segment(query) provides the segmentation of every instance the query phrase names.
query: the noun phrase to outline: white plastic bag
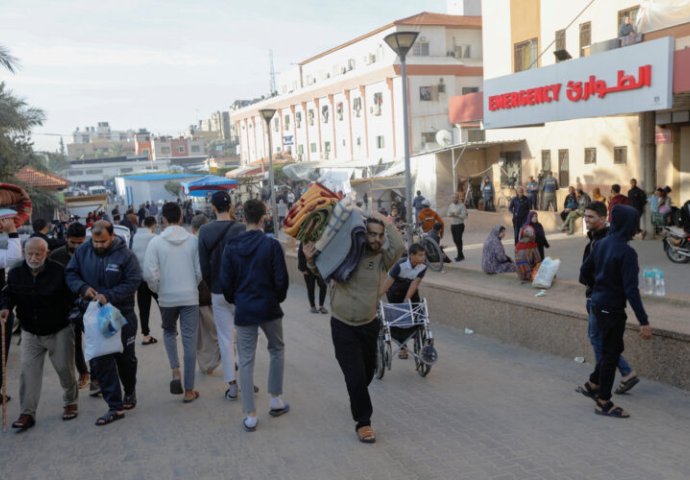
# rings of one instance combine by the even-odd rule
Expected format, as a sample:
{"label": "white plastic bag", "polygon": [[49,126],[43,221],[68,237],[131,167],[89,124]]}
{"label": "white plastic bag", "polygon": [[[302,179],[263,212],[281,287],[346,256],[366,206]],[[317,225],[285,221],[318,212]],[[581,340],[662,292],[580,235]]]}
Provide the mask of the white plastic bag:
{"label": "white plastic bag", "polygon": [[94,358],[114,353],[123,353],[123,348],[121,335],[113,335],[108,338],[105,337],[101,331],[101,327],[99,324],[99,312],[101,307],[98,302],[92,300],[89,304],[83,317],[84,329],[84,355],[87,362]]}
{"label": "white plastic bag", "polygon": [[553,259],[547,256],[542,262],[532,284],[534,288],[546,289],[550,288],[559,268],[561,261],[558,259]]}

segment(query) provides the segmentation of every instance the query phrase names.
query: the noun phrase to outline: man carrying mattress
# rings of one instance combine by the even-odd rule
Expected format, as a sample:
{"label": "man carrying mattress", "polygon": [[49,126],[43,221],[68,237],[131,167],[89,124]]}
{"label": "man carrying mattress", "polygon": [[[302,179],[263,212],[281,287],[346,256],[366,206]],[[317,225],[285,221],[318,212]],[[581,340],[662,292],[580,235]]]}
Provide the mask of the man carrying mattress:
{"label": "man carrying mattress", "polygon": [[[390,223],[381,215],[373,211],[366,220],[366,247],[353,272],[345,281],[334,280],[331,284],[330,300],[332,313],[331,329],[336,358],[342,370],[350,399],[351,410],[359,440],[364,443],[374,443],[376,439],[374,431],[371,426],[372,404],[368,390],[368,386],[373,377],[376,363],[376,347],[380,326],[376,315],[379,287],[388,270],[393,267],[404,250],[402,238],[393,224]],[[315,242],[307,242],[303,248],[308,268],[314,273],[323,276],[330,276],[321,271],[325,262],[320,257],[327,255],[327,250],[317,256],[317,248]],[[337,240],[347,243],[339,250],[348,251],[353,237],[348,234],[336,235]]]}

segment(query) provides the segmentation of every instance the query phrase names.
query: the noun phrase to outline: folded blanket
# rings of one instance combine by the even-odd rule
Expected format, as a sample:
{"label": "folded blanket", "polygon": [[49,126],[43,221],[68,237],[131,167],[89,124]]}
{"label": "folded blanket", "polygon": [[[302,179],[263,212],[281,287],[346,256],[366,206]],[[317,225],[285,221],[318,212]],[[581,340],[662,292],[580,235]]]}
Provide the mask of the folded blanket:
{"label": "folded blanket", "polygon": [[318,209],[311,213],[303,219],[296,237],[299,241],[306,242],[315,241],[319,239],[327,225],[333,208],[330,204]]}
{"label": "folded blanket", "polygon": [[352,240],[350,251],[345,259],[332,275],[332,279],[339,282],[343,282],[348,281],[356,269],[363,253],[366,247],[366,228],[358,226],[353,229],[351,234]]}
{"label": "folded blanket", "polygon": [[337,195],[318,183],[314,183],[293,205],[288,214],[284,222],[284,229],[285,233],[296,238],[296,236],[299,232],[302,223],[307,216],[318,209],[334,204],[339,201]]}

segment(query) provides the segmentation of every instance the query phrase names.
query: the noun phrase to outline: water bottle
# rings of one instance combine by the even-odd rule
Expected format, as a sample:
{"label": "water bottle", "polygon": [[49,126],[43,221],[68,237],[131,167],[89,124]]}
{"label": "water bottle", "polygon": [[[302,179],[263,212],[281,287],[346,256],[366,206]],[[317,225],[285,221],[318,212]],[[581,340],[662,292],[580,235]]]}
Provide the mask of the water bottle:
{"label": "water bottle", "polygon": [[655,281],[654,294],[657,296],[665,296],[666,291],[665,287],[665,283],[664,272],[658,268],[656,271]]}
{"label": "water bottle", "polygon": [[655,281],[656,274],[655,269],[645,268],[643,271],[643,291],[645,295],[651,295],[654,293]]}

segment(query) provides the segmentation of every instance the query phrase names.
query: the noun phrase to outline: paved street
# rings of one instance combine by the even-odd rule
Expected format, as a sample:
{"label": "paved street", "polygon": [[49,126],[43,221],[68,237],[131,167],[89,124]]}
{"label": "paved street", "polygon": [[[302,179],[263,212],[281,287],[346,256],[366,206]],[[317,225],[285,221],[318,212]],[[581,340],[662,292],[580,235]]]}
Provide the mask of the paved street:
{"label": "paved street", "polygon": [[[333,356],[327,315],[307,314],[305,288],[293,284],[285,305],[286,369],[286,397],[293,411],[277,420],[269,417],[266,391],[267,357],[264,340],[259,343],[257,382],[262,390],[258,397],[260,420],[257,433],[245,433],[241,426],[241,405],[223,400],[224,385],[218,373],[210,377],[198,376],[199,401],[188,405],[168,393],[168,370],[163,344],[137,348],[139,360],[139,404],[125,419],[103,428],[92,424],[106,409],[103,400],[81,396],[79,418],[70,422],[60,421],[61,401],[56,376],[48,363],[36,427],[22,434],[0,433],[0,479],[159,479],[182,478],[209,479],[548,479],[686,479],[690,477],[690,394],[646,379],[619,403],[633,414],[629,420],[600,418],[593,413],[593,403],[572,390],[585,379],[592,366],[533,352],[439,325],[434,328],[440,359],[426,379],[416,376],[412,360],[395,360],[383,380],[373,382],[374,422],[379,441],[374,445],[359,444],[355,436],[342,375]],[[18,416],[18,347],[11,347],[9,422]],[[161,339],[157,312],[152,320],[154,335]]]}

